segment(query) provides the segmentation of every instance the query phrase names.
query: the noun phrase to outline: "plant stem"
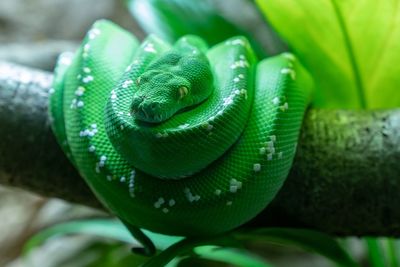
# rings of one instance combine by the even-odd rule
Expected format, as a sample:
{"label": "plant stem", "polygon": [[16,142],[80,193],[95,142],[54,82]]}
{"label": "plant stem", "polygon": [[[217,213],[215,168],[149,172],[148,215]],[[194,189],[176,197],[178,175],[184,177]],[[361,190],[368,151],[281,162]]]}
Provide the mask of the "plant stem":
{"label": "plant stem", "polygon": [[369,237],[365,239],[369,256],[369,260],[371,267],[384,267],[386,266],[384,260],[382,251],[380,246],[379,241],[377,238],[373,238]]}
{"label": "plant stem", "polygon": [[396,239],[392,238],[387,238],[386,240],[387,250],[389,261],[389,266],[394,267],[400,266],[399,265],[399,261],[397,257],[398,250],[397,252],[396,247],[397,249]]}
{"label": "plant stem", "polygon": [[336,0],[331,0],[332,5],[334,9],[334,11],[337,17],[338,21],[343,33],[343,36],[349,59],[351,65],[353,70],[353,73],[356,85],[356,88],[358,95],[360,103],[360,107],[363,109],[367,109],[367,103],[366,99],[365,94],[364,95],[365,90],[360,72],[356,59],[354,51],[346,25],[345,21],[340,9],[339,5],[338,5]]}

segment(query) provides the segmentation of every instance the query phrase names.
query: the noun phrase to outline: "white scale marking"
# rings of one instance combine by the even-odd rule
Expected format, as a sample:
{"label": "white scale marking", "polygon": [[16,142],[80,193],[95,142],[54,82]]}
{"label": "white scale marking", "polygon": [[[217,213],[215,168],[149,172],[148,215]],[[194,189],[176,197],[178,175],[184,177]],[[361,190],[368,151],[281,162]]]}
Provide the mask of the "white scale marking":
{"label": "white scale marking", "polygon": [[111,93],[111,98],[112,100],[116,100],[118,97],[115,91],[113,89]]}
{"label": "white scale marking", "polygon": [[296,74],[294,70],[289,68],[283,68],[281,71],[282,74],[289,74],[293,81],[294,80],[296,79]]}
{"label": "white scale marking", "polygon": [[241,89],[241,91],[240,91],[242,95],[246,96],[245,97],[246,100],[248,98],[247,91],[246,89]]}
{"label": "white scale marking", "polygon": [[76,104],[76,105],[78,108],[82,108],[84,106],[84,102],[82,101],[78,101]]}
{"label": "white scale marking", "polygon": [[123,88],[128,88],[132,83],[133,85],[133,81],[131,80],[127,80],[123,82],[122,87]]}
{"label": "white scale marking", "polygon": [[165,201],[163,197],[161,197],[154,203],[154,207],[158,209],[159,208],[165,203]]}
{"label": "white scale marking", "polygon": [[189,202],[191,202],[191,203],[196,201],[196,202],[200,200],[200,196],[198,195],[193,195],[189,188],[186,187],[184,190],[184,193]]}
{"label": "white scale marking", "polygon": [[267,151],[268,152],[267,156],[267,160],[270,161],[273,159],[273,155],[274,155],[276,151],[274,143],[276,142],[276,135],[271,135],[270,137],[269,135],[270,141],[265,142],[265,147],[262,147],[259,149],[260,155],[265,155]]}
{"label": "white scale marking", "polygon": [[179,125],[178,128],[183,129],[187,128],[187,127],[191,125],[187,123],[185,124]]}
{"label": "white scale marking", "polygon": [[295,61],[296,59],[296,57],[291,53],[286,52],[282,54],[283,57],[291,61]]}
{"label": "white scale marking", "polygon": [[94,77],[90,75],[85,77],[82,79],[83,84],[84,83],[88,83],[94,80]]}
{"label": "white scale marking", "polygon": [[88,52],[90,48],[90,45],[89,44],[85,44],[83,50],[85,51],[83,52]]}
{"label": "white scale marking", "polygon": [[279,105],[280,102],[279,97],[276,97],[272,99],[272,103],[275,105]]}
{"label": "white scale marking", "polygon": [[101,31],[99,29],[95,28],[91,29],[88,33],[89,37],[89,39],[93,39],[97,37],[99,34],[100,36]]}
{"label": "white scale marking", "polygon": [[154,45],[152,43],[149,43],[144,47],[144,51],[151,53],[156,53],[158,52],[154,49]]}
{"label": "white scale marking", "polygon": [[77,99],[72,99],[70,106],[71,110],[72,109],[76,108]]}
{"label": "white scale marking", "polygon": [[280,109],[283,111],[289,110],[288,109],[289,107],[287,102],[285,102],[281,107],[280,105]]}
{"label": "white scale marking", "polygon": [[229,96],[224,98],[223,101],[224,101],[222,105],[225,106],[231,105],[233,102],[233,97],[235,96],[231,95]]}
{"label": "white scale marking", "polygon": [[238,190],[242,188],[242,183],[241,181],[237,181],[237,180],[233,178],[233,179],[230,180],[230,192],[232,193],[236,193],[237,191]]}
{"label": "white scale marking", "polygon": [[80,137],[92,137],[97,134],[98,131],[97,126],[96,124],[92,124],[91,127],[93,129],[85,129],[81,131],[80,132]]}
{"label": "white scale marking", "polygon": [[94,145],[90,145],[92,146],[89,146],[88,151],[93,153],[96,149]]}
{"label": "white scale marking", "polygon": [[174,206],[176,203],[174,199],[170,199],[168,203],[170,207]]}
{"label": "white scale marking", "polygon": [[163,138],[164,136],[164,138],[168,137],[168,133],[166,132],[164,133],[158,133],[154,136],[157,138]]}
{"label": "white scale marking", "polygon": [[241,68],[245,68],[249,67],[249,65],[248,61],[244,60],[240,59],[242,60],[235,61],[230,67],[232,69]]}
{"label": "white scale marking", "polygon": [[254,172],[258,172],[261,171],[261,164],[259,163],[255,163],[253,166],[253,168]]}
{"label": "white scale marking", "polygon": [[64,56],[61,56],[60,60],[60,64],[67,66],[69,66],[72,62],[72,60],[70,56],[62,55]]}
{"label": "white scale marking", "polygon": [[236,45],[247,46],[247,42],[243,41],[245,40],[239,39],[236,39],[228,41],[227,40],[226,44],[231,45]]}
{"label": "white scale marking", "polygon": [[78,96],[82,96],[84,94],[85,90],[85,88],[81,86],[79,86],[75,92],[75,95]]}

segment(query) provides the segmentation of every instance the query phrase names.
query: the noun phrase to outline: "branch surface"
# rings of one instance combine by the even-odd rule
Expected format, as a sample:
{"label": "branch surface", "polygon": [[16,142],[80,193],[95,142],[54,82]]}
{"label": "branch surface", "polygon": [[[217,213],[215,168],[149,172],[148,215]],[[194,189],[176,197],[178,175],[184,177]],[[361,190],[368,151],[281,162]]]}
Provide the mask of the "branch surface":
{"label": "branch surface", "polygon": [[[392,110],[367,111],[323,110],[310,109],[305,116],[294,163],[289,176],[275,200],[258,216],[247,225],[252,226],[283,226],[311,228],[338,235],[383,235],[387,236],[400,235],[400,156],[400,109]],[[52,74],[0,61],[0,184],[17,187],[48,197],[54,197],[98,208],[102,208],[83,180],[68,161],[58,146],[49,126],[47,111],[48,92],[52,82]]]}

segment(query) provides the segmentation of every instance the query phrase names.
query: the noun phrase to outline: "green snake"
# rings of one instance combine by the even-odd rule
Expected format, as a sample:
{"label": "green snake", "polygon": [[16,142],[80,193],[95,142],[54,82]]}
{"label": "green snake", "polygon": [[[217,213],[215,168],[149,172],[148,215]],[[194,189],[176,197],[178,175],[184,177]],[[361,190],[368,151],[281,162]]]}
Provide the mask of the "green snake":
{"label": "green snake", "polygon": [[311,97],[312,80],[293,54],[287,53],[258,61],[245,37],[234,37],[210,48],[200,37],[187,35],[171,45],[151,34],[140,44],[134,36],[109,21],[102,20],[95,23],[74,55],[64,54],[60,57],[55,73],[54,85],[50,97],[49,111],[53,130],[63,150],[102,203],[115,214],[135,233],[138,227],[161,233],[173,235],[195,236],[216,234],[236,228],[254,217],[269,204],[283,184],[292,164],[303,116]]}

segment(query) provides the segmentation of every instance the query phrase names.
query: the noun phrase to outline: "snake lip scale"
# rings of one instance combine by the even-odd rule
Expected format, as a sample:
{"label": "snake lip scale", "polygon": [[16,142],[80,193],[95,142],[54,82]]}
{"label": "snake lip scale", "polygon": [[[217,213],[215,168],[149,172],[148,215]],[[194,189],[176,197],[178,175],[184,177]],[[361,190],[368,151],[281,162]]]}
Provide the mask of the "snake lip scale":
{"label": "snake lip scale", "polygon": [[310,101],[312,85],[311,78],[293,54],[286,53],[258,61],[247,39],[238,35],[210,48],[200,37],[190,35],[183,37],[172,45],[153,35],[148,36],[141,44],[133,35],[109,21],[101,20],[94,24],[75,53],[62,54],[57,64],[49,108],[53,131],[63,150],[102,203],[123,221],[132,233],[147,242],[138,231],[138,227],[165,234],[190,236],[211,235],[231,230],[250,220],[269,204],[283,184],[291,166],[304,113]]}

